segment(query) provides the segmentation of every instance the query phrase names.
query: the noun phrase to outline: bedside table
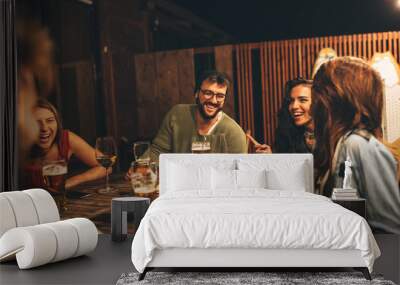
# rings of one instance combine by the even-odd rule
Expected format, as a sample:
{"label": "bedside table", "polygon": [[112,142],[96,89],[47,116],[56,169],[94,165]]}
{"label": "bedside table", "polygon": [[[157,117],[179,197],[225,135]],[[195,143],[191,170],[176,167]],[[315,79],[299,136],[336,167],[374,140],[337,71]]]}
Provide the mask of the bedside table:
{"label": "bedside table", "polygon": [[124,241],[127,237],[127,217],[128,213],[133,213],[134,217],[134,226],[136,231],[150,204],[150,198],[134,197],[118,197],[112,199],[111,204],[111,233],[112,241]]}
{"label": "bedside table", "polygon": [[357,198],[359,199],[345,200],[340,200],[332,199],[333,202],[338,204],[345,208],[354,212],[361,216],[361,217],[366,218],[366,200],[362,198]]}

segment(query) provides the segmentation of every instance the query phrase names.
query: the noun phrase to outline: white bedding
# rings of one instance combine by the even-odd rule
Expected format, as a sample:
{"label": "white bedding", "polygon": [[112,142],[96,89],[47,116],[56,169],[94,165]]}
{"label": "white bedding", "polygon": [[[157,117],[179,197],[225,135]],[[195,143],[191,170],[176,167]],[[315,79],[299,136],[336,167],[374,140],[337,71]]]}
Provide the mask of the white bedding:
{"label": "white bedding", "polygon": [[326,197],[305,192],[293,191],[283,191],[260,189],[243,189],[239,191],[221,191],[216,192],[198,191],[190,191],[166,193],[153,202],[141,222],[132,244],[132,261],[136,269],[141,273],[152,259],[154,250],[169,248],[270,248],[279,249],[283,248],[296,249],[359,249],[368,269],[372,271],[374,261],[380,254],[378,246],[366,221],[358,215],[332,202]]}

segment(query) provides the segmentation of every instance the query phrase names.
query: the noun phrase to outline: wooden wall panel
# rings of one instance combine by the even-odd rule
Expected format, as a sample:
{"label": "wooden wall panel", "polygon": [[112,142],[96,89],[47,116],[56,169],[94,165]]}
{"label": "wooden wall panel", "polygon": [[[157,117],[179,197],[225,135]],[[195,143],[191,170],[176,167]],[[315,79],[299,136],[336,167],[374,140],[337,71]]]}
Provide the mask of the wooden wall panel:
{"label": "wooden wall panel", "polygon": [[269,104],[269,109],[264,110],[265,115],[268,116],[269,120],[268,119],[269,136],[263,138],[266,141],[270,140],[273,137],[274,133],[275,117],[273,112],[274,108],[274,103],[275,93],[276,87],[274,83],[275,79],[274,66],[274,59],[275,61],[274,54],[275,42],[269,42],[268,45],[269,49],[268,50],[268,69],[269,73],[268,80],[269,91],[267,100]]}
{"label": "wooden wall panel", "polygon": [[[320,48],[318,44],[318,41],[314,41],[313,39],[311,46],[310,47],[310,58],[311,62],[314,62],[317,57],[318,54],[320,50]],[[307,78],[311,77],[311,76],[313,69],[313,65],[311,66],[311,70],[308,74]]]}
{"label": "wooden wall panel", "polygon": [[80,135],[80,116],[78,116],[73,112],[70,111],[78,109],[78,104],[79,98],[77,92],[77,67],[73,64],[69,64],[60,66],[59,73],[59,88],[56,88],[61,91],[59,96],[60,100],[57,102],[58,106],[56,106],[61,114],[63,122],[63,127],[72,131]]}
{"label": "wooden wall panel", "polygon": [[133,54],[127,50],[119,50],[114,52],[113,53],[113,78],[114,82],[113,87],[113,95],[112,100],[115,105],[115,117],[118,130],[118,138],[123,137],[127,138],[133,134],[136,130],[136,124],[137,126],[136,117],[132,111],[135,107],[135,87],[134,74],[135,74],[133,62],[134,58]]}
{"label": "wooden wall panel", "polygon": [[[54,102],[57,109],[60,112],[64,128],[68,129],[76,133],[91,145],[94,145],[97,134],[96,131],[96,94],[95,81],[93,69],[93,63],[90,61],[81,61],[77,62],[73,62],[57,66],[57,72],[59,80],[56,85],[57,91],[57,100],[50,100]],[[100,116],[104,116],[105,114],[101,112]],[[74,109],[74,113],[70,111]]]}
{"label": "wooden wall panel", "polygon": [[[247,86],[250,79],[248,77],[249,71],[247,66],[242,66],[244,60],[243,55],[247,53],[242,49],[259,49],[260,53],[262,101],[262,119],[264,141],[269,144],[273,144],[275,129],[277,125],[277,114],[282,103],[284,87],[287,80],[300,76],[310,78],[314,63],[320,50],[327,47],[333,48],[339,56],[356,56],[369,60],[375,52],[380,52],[391,51],[397,60],[399,60],[399,36],[400,32],[391,32],[389,33],[378,33],[361,35],[350,35],[300,39],[291,41],[274,41],[257,44],[236,46],[236,50],[239,54],[238,58],[237,75],[238,84],[241,86],[238,91],[241,100],[239,100],[239,113],[246,112],[246,115],[240,115],[240,122],[242,126],[246,127],[252,124],[253,118],[248,118],[249,106],[250,101]],[[242,120],[250,120],[249,123]]]}
{"label": "wooden wall panel", "polygon": [[237,84],[238,88],[237,93],[239,105],[239,123],[244,130],[250,130],[253,135],[254,133],[254,124],[253,101],[253,91],[252,68],[252,60],[251,49],[248,44],[243,44],[239,45],[236,45],[236,52],[237,74]]}
{"label": "wooden wall panel", "polygon": [[102,63],[104,67],[103,73],[104,79],[104,104],[106,124],[108,132],[106,133],[118,139],[119,135],[117,121],[116,96],[116,85],[115,78],[114,63],[113,56],[111,52],[107,52],[102,58]]}
{"label": "wooden wall panel", "polygon": [[136,84],[138,85],[136,94],[137,102],[137,119],[138,123],[137,134],[137,138],[142,139],[152,139],[156,134],[166,113],[175,105],[179,103],[186,104],[190,104],[194,103],[195,70],[194,65],[194,54],[193,49],[184,49],[178,51],[151,53],[139,55],[135,56]]}
{"label": "wooden wall panel", "polygon": [[80,119],[80,131],[79,135],[85,139],[90,144],[94,145],[97,136],[96,129],[92,126],[96,126],[96,114],[94,106],[95,106],[95,80],[93,70],[93,66],[91,62],[82,62],[77,64],[76,74],[77,78],[77,87],[78,107]]}
{"label": "wooden wall panel", "polygon": [[312,66],[311,55],[311,47],[312,42],[310,42],[314,39],[307,38],[306,41],[306,48],[307,52],[306,56],[307,60],[306,70],[305,77],[307,77],[308,78],[312,72],[310,67]]}
{"label": "wooden wall panel", "polygon": [[[226,103],[226,112],[229,113],[236,109],[236,118],[244,130],[250,129],[254,135],[255,123],[262,124],[262,135],[266,143],[273,144],[275,131],[277,124],[277,115],[282,103],[285,81],[300,76],[306,78],[310,78],[315,60],[321,48],[329,47],[333,48],[339,56],[351,55],[361,57],[369,61],[375,52],[391,51],[398,62],[400,58],[400,32],[396,32],[335,36],[278,41],[272,41],[259,43],[232,45],[215,47],[206,51],[214,54],[216,69],[224,71],[236,81],[237,90],[235,90],[238,105],[234,106],[233,96],[231,101]],[[153,120],[159,122],[172,105],[183,102],[190,102],[190,86],[194,83],[192,75],[186,76],[191,73],[190,68],[194,70],[193,57],[193,50],[173,51],[153,54],[153,64],[150,60],[147,64],[154,66],[153,71],[155,75],[144,75],[144,78],[155,78],[140,87],[145,89],[154,88],[149,92],[140,96],[153,96],[160,100],[149,109],[154,110],[156,105],[160,105],[159,118]],[[253,73],[253,58],[251,54],[255,51],[259,52],[261,76],[261,86],[254,86],[253,78],[260,75]],[[262,102],[262,113],[259,117],[263,120],[255,122],[254,105],[255,101]],[[260,94],[253,94],[253,90],[261,90],[261,100],[253,100]],[[186,82],[186,77],[190,77],[190,82]],[[198,50],[204,53],[206,49]],[[182,67],[178,64],[185,62]],[[144,74],[150,71],[143,70]]]}
{"label": "wooden wall panel", "polygon": [[357,56],[363,58],[363,51],[362,36],[360,33],[357,37],[358,47],[357,52]]}
{"label": "wooden wall panel", "polygon": [[156,77],[158,82],[159,108],[160,116],[164,117],[171,107],[179,103],[179,95],[178,66],[176,51],[170,52],[160,52],[156,53]]}
{"label": "wooden wall panel", "polygon": [[263,129],[263,136],[264,138],[268,137],[269,133],[269,123],[268,112],[265,111],[269,110],[269,107],[268,97],[269,92],[268,75],[269,75],[268,68],[268,63],[269,61],[268,56],[268,52],[269,48],[267,43],[263,43],[260,48],[261,73],[261,89],[262,95],[261,93],[262,99],[262,120],[264,128]]}
{"label": "wooden wall panel", "polygon": [[241,56],[241,49],[239,45],[235,45],[236,54],[235,52],[236,61],[236,65],[237,75],[236,79],[238,103],[238,112],[239,114],[238,119],[239,123],[245,121],[244,114],[244,102],[242,102],[242,100],[243,96],[240,95],[245,93],[243,89],[243,76],[244,72],[243,67]]}
{"label": "wooden wall panel", "polygon": [[393,53],[398,63],[400,60],[400,32],[396,32],[395,34],[393,48]]}
{"label": "wooden wall panel", "polygon": [[277,44],[277,72],[276,70],[277,76],[277,82],[276,80],[277,91],[275,95],[275,100],[274,109],[276,110],[279,108],[280,104],[280,100],[282,92],[282,84],[283,80],[282,71],[284,67],[283,61],[284,57],[282,54],[283,52],[283,44],[285,44],[281,41],[280,40]]}
{"label": "wooden wall panel", "polygon": [[[289,54],[289,42],[285,40],[282,46],[284,51],[283,50],[282,57],[282,63],[283,67],[282,71],[282,81],[283,83],[287,81],[290,77],[289,72],[289,59],[290,61]],[[281,105],[281,100],[282,96],[280,96],[279,105]],[[282,92],[283,88],[281,91],[281,95],[282,93]]]}
{"label": "wooden wall panel", "polygon": [[[158,128],[161,120],[158,99],[159,101],[158,84],[157,76],[156,72],[157,66],[155,58],[155,54],[143,54],[135,56],[135,68],[137,92],[136,93],[136,112],[138,127],[136,131],[136,138],[141,139],[153,138]],[[149,108],[151,108],[151,112],[149,112]]]}
{"label": "wooden wall panel", "polygon": [[[234,80],[233,54],[233,49],[232,45],[226,45],[224,46],[214,47],[215,67],[217,71],[223,72],[227,74],[231,80]],[[224,112],[228,114],[232,118],[236,119],[235,106],[235,100],[234,96],[235,96],[234,84],[232,83],[230,87],[229,95],[226,99],[224,106]]]}
{"label": "wooden wall panel", "polygon": [[179,103],[188,104],[193,104],[195,100],[194,98],[195,78],[194,53],[193,49],[185,49],[177,51],[176,56],[176,60],[178,67],[178,81],[179,99]]}

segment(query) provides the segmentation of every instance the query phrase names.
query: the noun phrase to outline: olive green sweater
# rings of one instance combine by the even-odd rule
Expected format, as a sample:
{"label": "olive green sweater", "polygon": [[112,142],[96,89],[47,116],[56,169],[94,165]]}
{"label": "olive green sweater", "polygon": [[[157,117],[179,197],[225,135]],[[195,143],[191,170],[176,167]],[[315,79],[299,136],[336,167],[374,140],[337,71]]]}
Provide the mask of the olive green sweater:
{"label": "olive green sweater", "polygon": [[[174,106],[166,115],[159,130],[150,147],[150,158],[155,161],[158,161],[159,154],[164,153],[191,153],[191,149],[192,137],[197,134],[197,128],[195,118],[196,105],[182,104]],[[247,153],[246,135],[240,126],[231,118],[223,112],[221,119],[210,133],[212,135],[225,134],[227,145],[227,153]]]}

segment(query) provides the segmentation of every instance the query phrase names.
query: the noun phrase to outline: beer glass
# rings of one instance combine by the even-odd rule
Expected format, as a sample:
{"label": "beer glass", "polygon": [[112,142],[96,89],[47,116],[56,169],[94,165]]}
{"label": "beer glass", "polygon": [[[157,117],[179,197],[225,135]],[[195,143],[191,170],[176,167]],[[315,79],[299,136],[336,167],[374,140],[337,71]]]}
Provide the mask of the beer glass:
{"label": "beer glass", "polygon": [[47,189],[54,199],[55,200],[61,214],[66,210],[65,203],[66,205],[65,196],[65,185],[66,175],[68,171],[67,162],[63,159],[59,160],[51,161],[44,161],[42,168],[42,172]]}
{"label": "beer glass", "polygon": [[147,160],[139,160],[131,163],[130,176],[131,183],[132,189],[135,195],[142,197],[146,197],[154,199],[156,195],[156,186],[158,179],[158,168],[156,162],[151,162]]}
{"label": "beer glass", "polygon": [[106,168],[106,184],[105,188],[99,189],[98,192],[103,194],[112,193],[116,192],[118,190],[109,186],[109,180],[108,169],[114,165],[116,161],[117,157],[117,151],[115,142],[112,137],[101,137],[96,139],[95,154],[97,162],[101,165]]}
{"label": "beer glass", "polygon": [[192,138],[192,142],[191,147],[192,153],[198,154],[205,153],[210,153],[211,151],[211,136],[207,135],[194,135]]}

